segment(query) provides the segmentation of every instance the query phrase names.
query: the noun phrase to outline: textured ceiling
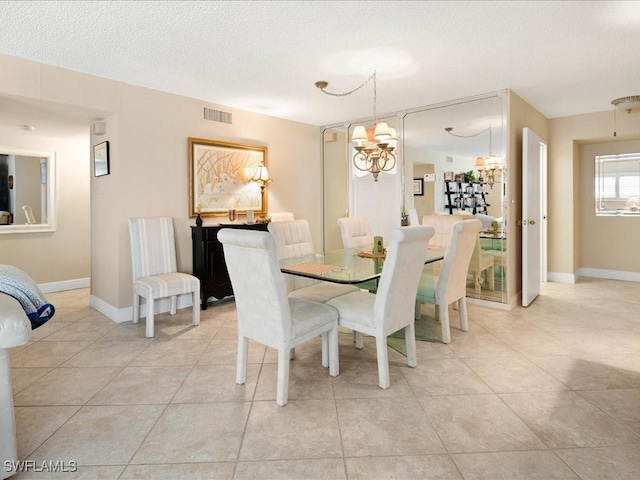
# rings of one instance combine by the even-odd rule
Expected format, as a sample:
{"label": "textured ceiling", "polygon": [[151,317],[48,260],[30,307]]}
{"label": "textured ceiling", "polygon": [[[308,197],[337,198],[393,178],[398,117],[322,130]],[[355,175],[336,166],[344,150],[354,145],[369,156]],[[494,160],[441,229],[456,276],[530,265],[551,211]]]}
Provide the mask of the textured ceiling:
{"label": "textured ceiling", "polygon": [[329,81],[328,91],[342,92],[356,88],[377,68],[378,113],[392,112],[509,88],[549,118],[609,110],[615,97],[640,94],[640,2],[536,1],[340,2],[320,1],[248,2],[172,1],[79,2],[73,1],[19,2],[0,2],[0,53],[237,108],[316,125],[325,125],[373,116],[373,91],[371,83],[349,97],[328,97],[314,87],[315,80]]}

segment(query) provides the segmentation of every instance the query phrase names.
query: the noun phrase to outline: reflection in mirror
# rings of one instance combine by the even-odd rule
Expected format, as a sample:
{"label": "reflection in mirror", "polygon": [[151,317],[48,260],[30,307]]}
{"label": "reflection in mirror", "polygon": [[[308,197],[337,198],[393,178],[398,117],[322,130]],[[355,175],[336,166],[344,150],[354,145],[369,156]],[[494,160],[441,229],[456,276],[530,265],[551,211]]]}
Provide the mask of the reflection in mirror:
{"label": "reflection in mirror", "polygon": [[55,216],[55,155],[50,152],[34,152],[0,147],[0,234],[54,231],[56,227]]}
{"label": "reflection in mirror", "polygon": [[624,154],[600,155],[595,157],[595,211],[597,216],[615,215],[620,216],[640,216],[640,153],[626,153]]}
{"label": "reflection in mirror", "polygon": [[499,93],[413,110],[405,116],[403,128],[404,141],[403,148],[405,165],[413,170],[413,178],[423,180],[422,194],[413,194],[413,206],[409,198],[407,208],[415,208],[421,222],[425,216],[448,216],[455,215],[463,219],[475,217],[483,222],[477,249],[474,255],[475,265],[468,274],[467,296],[484,300],[506,302],[506,255],[507,241],[504,223],[504,200],[506,192],[504,165],[495,165],[495,156],[504,158],[506,125],[505,104]]}

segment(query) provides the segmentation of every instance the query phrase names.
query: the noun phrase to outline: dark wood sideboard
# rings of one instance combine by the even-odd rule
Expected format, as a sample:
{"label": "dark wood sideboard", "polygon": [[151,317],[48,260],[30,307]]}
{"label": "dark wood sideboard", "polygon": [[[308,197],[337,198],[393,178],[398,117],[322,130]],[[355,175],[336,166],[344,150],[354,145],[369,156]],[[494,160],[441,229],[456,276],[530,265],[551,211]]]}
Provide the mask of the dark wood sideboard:
{"label": "dark wood sideboard", "polygon": [[234,294],[224,258],[223,247],[216,237],[218,233],[222,228],[248,229],[262,231],[267,231],[267,223],[260,224],[223,224],[211,226],[192,226],[192,236],[193,274],[201,281],[201,309],[206,310],[208,297],[214,297],[219,300]]}

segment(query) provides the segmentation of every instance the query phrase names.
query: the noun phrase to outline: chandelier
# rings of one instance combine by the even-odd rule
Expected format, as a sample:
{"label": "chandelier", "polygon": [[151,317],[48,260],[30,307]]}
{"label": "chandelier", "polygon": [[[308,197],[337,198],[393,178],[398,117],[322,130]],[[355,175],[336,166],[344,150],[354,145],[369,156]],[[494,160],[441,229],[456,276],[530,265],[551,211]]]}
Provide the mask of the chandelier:
{"label": "chandelier", "polygon": [[446,132],[453,136],[461,138],[469,138],[478,136],[488,131],[489,133],[489,156],[487,157],[478,156],[475,161],[475,165],[478,170],[479,178],[480,182],[485,181],[490,186],[491,190],[497,179],[497,173],[501,171],[504,167],[504,161],[503,157],[495,155],[492,150],[492,124],[490,123],[489,127],[475,134],[469,135],[461,135],[453,133],[453,127],[444,128]]}
{"label": "chandelier", "polygon": [[352,90],[344,93],[332,93],[325,90],[328,85],[326,81],[316,81],[314,85],[327,95],[336,96],[347,96],[359,90],[373,80],[373,102],[374,126],[368,128],[363,125],[357,125],[354,129],[351,140],[355,145],[356,152],[353,157],[353,163],[355,168],[361,171],[372,173],[374,181],[378,182],[378,175],[382,172],[389,172],[396,166],[397,162],[394,152],[397,145],[397,134],[395,128],[390,126],[385,122],[378,122],[377,111],[377,83],[376,70],[373,74],[359,86]]}

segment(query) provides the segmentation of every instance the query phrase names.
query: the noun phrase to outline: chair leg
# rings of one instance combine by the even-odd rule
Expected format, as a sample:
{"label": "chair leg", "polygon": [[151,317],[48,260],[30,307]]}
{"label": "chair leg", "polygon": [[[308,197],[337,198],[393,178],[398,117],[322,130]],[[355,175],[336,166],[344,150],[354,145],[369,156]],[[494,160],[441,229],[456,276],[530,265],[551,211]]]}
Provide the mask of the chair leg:
{"label": "chair leg", "polygon": [[150,296],[146,298],[146,338],[150,338],[154,337],[154,297]]}
{"label": "chair leg", "polygon": [[410,367],[416,367],[417,365],[416,345],[415,332],[415,325],[413,322],[405,327],[405,343],[407,355],[407,365]]}
{"label": "chair leg", "polygon": [[200,293],[199,289],[195,289],[193,293],[193,302],[192,323],[195,327],[200,324]]}
{"label": "chair leg", "polygon": [[132,323],[137,324],[139,321],[140,300],[140,296],[138,294],[134,293],[133,300],[133,318]]}
{"label": "chair leg", "polygon": [[450,343],[450,333],[449,318],[448,305],[444,304],[439,304],[441,326],[442,332],[442,341],[446,344]]}
{"label": "chair leg", "polygon": [[[329,371],[330,375],[334,377],[339,374],[339,365],[338,342],[338,328],[336,325],[333,329],[328,332],[328,339],[327,341],[328,345],[329,367]],[[324,358],[324,352],[323,355]]]}
{"label": "chair leg", "polygon": [[354,331],[354,335],[355,345],[357,349],[362,349],[364,345],[363,338],[363,334],[360,332]]}
{"label": "chair leg", "polygon": [[290,348],[285,347],[278,350],[277,384],[277,403],[279,406],[283,406],[287,404],[288,400],[289,361],[289,356]]}
{"label": "chair leg", "polygon": [[325,369],[326,368],[330,366],[329,351],[329,342],[331,341],[329,337],[329,332],[324,332],[321,337],[322,341],[322,365]]}
{"label": "chair leg", "polygon": [[463,297],[458,300],[460,322],[461,330],[466,332],[469,329],[468,324],[467,310],[466,301],[466,297]]}
{"label": "chair leg", "polygon": [[418,300],[416,300],[415,307],[415,313],[414,317],[417,321],[418,320],[421,318],[421,302]]}
{"label": "chair leg", "polygon": [[495,268],[496,267],[492,266],[487,270],[487,272],[489,276],[489,290],[493,291],[495,288]]}
{"label": "chair leg", "polygon": [[480,272],[474,272],[475,293],[479,295],[481,293],[481,289],[482,277]]}
{"label": "chair leg", "polygon": [[237,364],[236,379],[236,383],[240,385],[244,384],[246,381],[247,366],[248,352],[248,338],[239,335],[238,338]]}
{"label": "chair leg", "polygon": [[380,388],[385,389],[389,388],[390,384],[388,359],[387,342],[386,337],[376,337],[377,359],[379,379],[379,384]]}
{"label": "chair leg", "polygon": [[175,315],[177,311],[177,295],[173,295],[175,296],[171,296],[171,308],[170,313],[171,315]]}

